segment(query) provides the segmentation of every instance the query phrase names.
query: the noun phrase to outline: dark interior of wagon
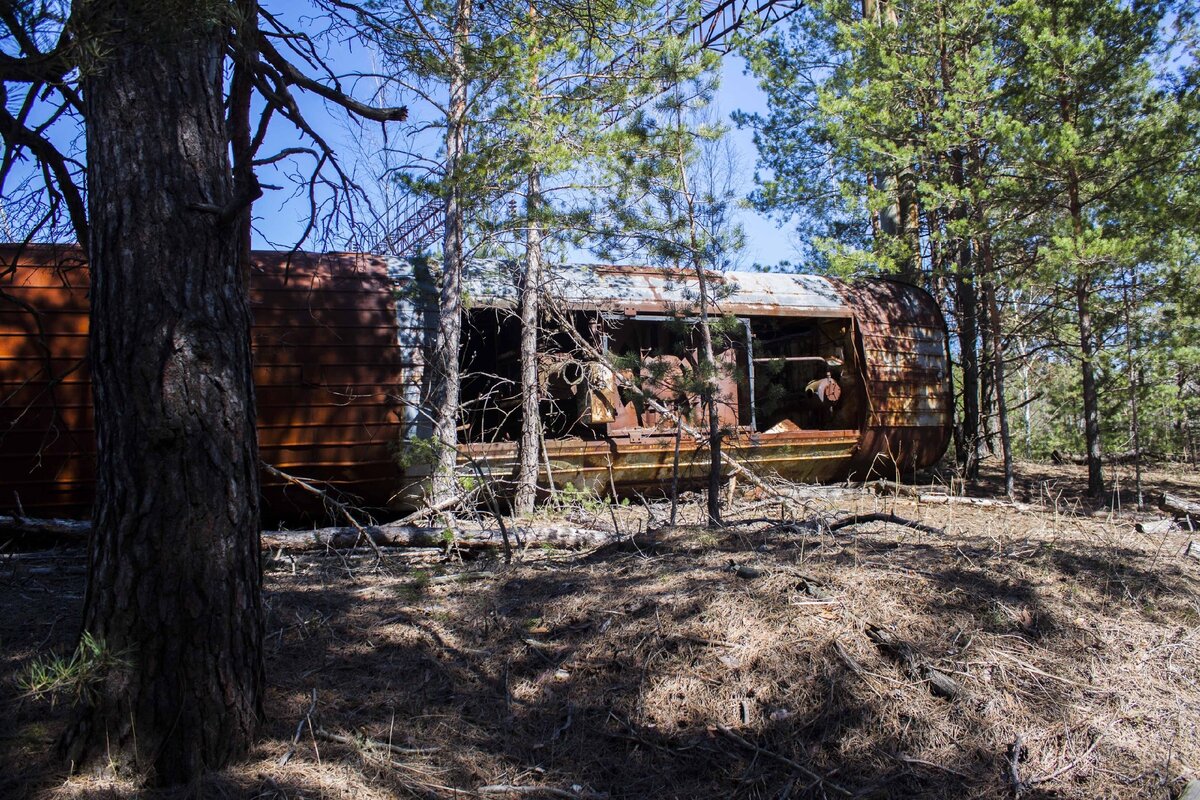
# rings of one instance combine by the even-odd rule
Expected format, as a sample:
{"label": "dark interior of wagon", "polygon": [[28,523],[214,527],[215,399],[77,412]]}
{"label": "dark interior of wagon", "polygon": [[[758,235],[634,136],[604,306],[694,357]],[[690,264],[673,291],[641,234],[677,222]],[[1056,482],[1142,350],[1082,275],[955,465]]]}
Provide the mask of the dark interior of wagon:
{"label": "dark interior of wagon", "polygon": [[[695,317],[646,314],[631,316],[576,311],[573,332],[543,322],[539,360],[542,421],[546,438],[606,439],[611,437],[673,435],[677,413],[696,427],[708,424],[698,397],[703,377],[698,369],[701,337]],[[747,433],[783,433],[807,430],[859,429],[865,404],[850,319],[771,316],[711,318],[714,357],[717,364],[718,412],[722,427]],[[459,436],[461,442],[501,442],[518,440],[521,426],[520,324],[511,310],[480,307],[465,314],[460,353],[462,420]]]}

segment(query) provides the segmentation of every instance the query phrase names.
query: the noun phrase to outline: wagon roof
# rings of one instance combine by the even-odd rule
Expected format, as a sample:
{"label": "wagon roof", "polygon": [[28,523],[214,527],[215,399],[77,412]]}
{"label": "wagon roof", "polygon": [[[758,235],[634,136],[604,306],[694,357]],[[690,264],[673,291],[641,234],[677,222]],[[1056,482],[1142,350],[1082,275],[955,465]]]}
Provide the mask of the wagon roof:
{"label": "wagon roof", "polygon": [[[628,265],[571,264],[554,266],[546,270],[546,290],[572,308],[610,311],[619,313],[676,311],[685,313],[698,302],[698,281],[690,270]],[[796,315],[851,316],[852,312],[839,290],[840,281],[816,275],[729,271],[705,273],[719,309],[726,313],[756,315]],[[500,260],[472,260],[464,271],[463,290],[475,307],[511,307],[519,297],[518,266],[515,262]],[[405,283],[429,274],[409,261],[393,260],[389,266],[393,279]]]}

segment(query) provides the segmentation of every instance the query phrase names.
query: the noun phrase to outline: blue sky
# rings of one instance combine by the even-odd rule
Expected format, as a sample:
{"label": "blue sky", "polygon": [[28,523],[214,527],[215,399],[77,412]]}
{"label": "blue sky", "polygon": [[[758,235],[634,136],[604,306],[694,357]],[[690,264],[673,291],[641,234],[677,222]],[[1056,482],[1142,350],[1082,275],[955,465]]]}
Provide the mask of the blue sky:
{"label": "blue sky", "polygon": [[[270,191],[255,205],[256,228],[254,246],[263,249],[290,248],[302,233],[308,212],[307,197],[294,197],[283,175],[264,174],[259,178],[265,183],[285,186],[282,190]],[[739,219],[746,233],[746,247],[737,260],[736,268],[749,269],[756,264],[770,266],[795,256],[791,228],[780,228],[762,215],[748,208],[739,210]],[[726,121],[734,110],[765,111],[765,98],[752,77],[744,74],[744,61],[736,55],[726,55],[723,63],[721,87],[714,103],[715,109]],[[370,166],[351,155],[353,137],[347,132],[341,110],[328,110],[322,101],[308,97],[304,107],[309,120],[338,150],[345,167],[361,169],[360,179],[366,181]],[[736,189],[742,197],[752,190],[756,154],[750,131],[738,131],[730,122],[730,138],[739,163]],[[347,73],[371,64],[371,53],[351,41],[329,52],[329,58],[339,72]],[[295,143],[290,124],[277,118],[272,125],[272,134],[262,152],[266,154]],[[309,7],[300,0],[284,0],[280,9],[284,17],[301,14]],[[390,99],[392,103],[409,105],[413,118],[419,119],[422,113],[418,100],[400,95]],[[309,249],[318,246],[319,242],[307,241],[304,246]]]}

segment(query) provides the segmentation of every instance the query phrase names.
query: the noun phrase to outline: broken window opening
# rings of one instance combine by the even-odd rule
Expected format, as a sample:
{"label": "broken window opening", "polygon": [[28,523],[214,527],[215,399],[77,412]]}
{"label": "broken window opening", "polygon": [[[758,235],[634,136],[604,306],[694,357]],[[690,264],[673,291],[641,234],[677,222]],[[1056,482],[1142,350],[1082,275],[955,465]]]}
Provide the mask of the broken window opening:
{"label": "broken window opening", "polygon": [[850,319],[762,317],[751,319],[757,430],[766,433],[806,430],[844,430],[861,428],[865,406],[864,390],[858,375],[857,356]]}
{"label": "broken window opening", "polygon": [[[544,319],[539,345],[539,388],[544,436],[548,439],[596,439],[674,436],[678,418],[701,431],[709,424],[701,402],[704,379],[697,318],[671,315],[629,315],[578,311],[572,315],[576,332],[557,330]],[[719,422],[727,432],[751,434],[861,429],[866,406],[851,318],[766,317],[712,317]],[[521,435],[520,324],[516,316],[504,309],[482,308],[465,312],[461,354],[462,417],[458,440],[463,443],[516,442]],[[580,337],[608,356],[604,362],[575,345]],[[646,398],[675,413],[664,413]]]}

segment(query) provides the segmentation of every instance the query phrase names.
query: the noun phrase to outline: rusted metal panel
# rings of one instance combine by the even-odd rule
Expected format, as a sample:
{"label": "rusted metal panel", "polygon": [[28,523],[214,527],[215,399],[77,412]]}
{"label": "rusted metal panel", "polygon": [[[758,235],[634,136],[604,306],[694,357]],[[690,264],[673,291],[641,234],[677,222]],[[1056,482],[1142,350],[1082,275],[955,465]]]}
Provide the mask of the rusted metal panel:
{"label": "rusted metal panel", "polygon": [[[546,275],[546,289],[569,309],[658,314],[696,305],[695,276],[689,271],[647,266],[582,265],[558,265]],[[784,316],[850,317],[853,313],[839,290],[837,281],[813,275],[731,272],[709,272],[708,279],[722,285],[718,306],[721,313],[749,316]],[[477,260],[469,264],[464,275],[464,293],[476,307],[514,307],[518,300],[518,285],[511,263],[495,260]],[[395,280],[419,279],[413,266],[408,261],[392,261],[392,273]]]}
{"label": "rusted metal panel", "polygon": [[[393,297],[394,289],[386,260],[359,254],[300,254],[254,253],[251,294],[260,455],[263,461],[291,474],[312,479],[375,507],[386,506],[400,481],[395,456],[402,413],[403,381],[409,367],[397,343],[399,334]],[[273,514],[289,517],[312,510],[312,498],[278,478],[264,475],[264,499]]]}
{"label": "rusted metal panel", "polygon": [[[387,262],[358,254],[326,255],[255,253],[250,293],[254,317],[252,336],[261,459],[283,471],[324,483],[370,506],[385,506],[398,486],[400,473],[395,461],[407,364],[398,345],[398,328]],[[86,356],[88,274],[79,252],[71,248],[27,248],[16,266],[11,247],[0,255],[8,268],[0,284],[0,508],[15,511],[18,499],[27,513],[79,516],[89,511],[94,485],[94,437]],[[263,475],[264,507],[270,516],[293,517],[315,511],[313,497],[270,475]]]}
{"label": "rusted metal panel", "polygon": [[906,470],[926,468],[939,461],[949,442],[953,411],[953,401],[945,322],[935,300],[922,289],[896,281],[875,279],[840,285],[847,303],[854,307],[863,357],[863,368],[869,407],[861,445],[850,467],[854,476],[894,475],[897,468]]}
{"label": "rusted metal panel", "polygon": [[[429,472],[417,440],[430,436],[430,409],[423,405],[425,362],[436,334],[436,279],[420,264],[353,254],[328,255],[257,253],[252,277],[253,339],[261,453],[264,461],[295,475],[324,482],[372,506],[415,501]],[[724,447],[743,464],[797,480],[820,481],[928,465],[939,459],[948,442],[952,407],[945,325],[934,301],[918,289],[879,279],[851,285],[818,276],[723,273],[712,277],[723,284],[721,311],[743,317],[748,332],[758,319],[763,330],[826,338],[810,353],[770,355],[762,362],[837,363],[844,370],[835,394],[841,411],[798,426],[806,411],[759,421],[759,431],[739,417],[738,404],[754,402],[731,375],[722,377],[722,422],[734,432]],[[87,368],[87,272],[77,251],[66,248],[30,248],[23,253],[21,264],[0,277],[0,509],[13,509],[18,496],[27,513],[86,514],[94,480],[94,439]],[[670,480],[674,449],[673,422],[650,413],[631,421],[627,404],[592,411],[594,430],[579,438],[551,439],[547,444],[554,481],[600,492],[660,489]],[[612,312],[633,320],[661,318],[695,305],[688,274],[660,269],[602,266],[557,268],[550,288],[570,310]],[[465,289],[474,308],[510,307],[518,298],[511,267],[500,262],[472,263]],[[516,443],[460,444],[463,465],[499,477],[514,474]],[[272,514],[291,518],[314,510],[311,497],[265,475],[265,500]],[[681,466],[684,483],[701,481],[708,468],[706,446],[685,436]],[[824,378],[815,363],[800,382]],[[732,366],[741,357],[735,349],[723,353]]]}
{"label": "rusted metal panel", "polygon": [[[635,442],[616,439],[606,441],[560,440],[546,442],[554,482],[561,488],[570,485],[598,495],[609,495],[613,486],[619,491],[662,491],[673,480],[674,436],[661,435]],[[845,475],[860,438],[859,430],[844,431],[806,431],[752,436],[743,432],[732,437],[722,445],[741,464],[753,470],[803,482],[819,482],[839,479]],[[463,445],[460,463],[467,469],[478,467],[489,479],[508,480],[515,474],[517,452],[515,442]],[[709,468],[706,443],[685,436],[681,450],[680,477],[684,486],[703,482]],[[543,465],[539,480],[545,485],[548,479]]]}
{"label": "rusted metal panel", "polygon": [[15,247],[0,253],[0,507],[52,516],[76,516],[89,510],[95,477],[95,449],[89,374],[86,361],[89,306],[86,269],[75,248],[30,246],[22,250],[22,267],[14,268]]}

